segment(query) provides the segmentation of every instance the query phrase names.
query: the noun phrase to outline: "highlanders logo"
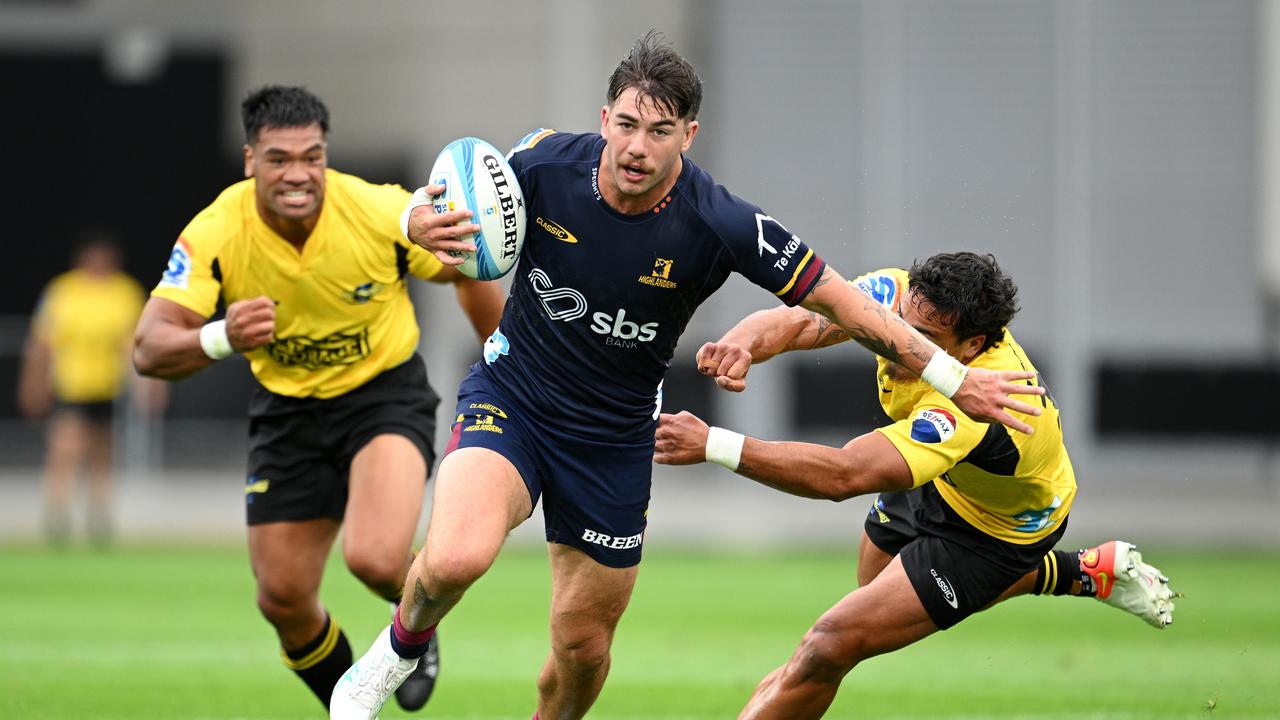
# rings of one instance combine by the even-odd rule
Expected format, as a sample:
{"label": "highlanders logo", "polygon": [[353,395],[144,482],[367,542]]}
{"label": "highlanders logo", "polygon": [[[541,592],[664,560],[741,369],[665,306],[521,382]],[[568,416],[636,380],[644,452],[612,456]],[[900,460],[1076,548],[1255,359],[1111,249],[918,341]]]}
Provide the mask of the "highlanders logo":
{"label": "highlanders logo", "polygon": [[934,407],[924,409],[918,412],[912,422],[910,435],[912,439],[920,443],[935,444],[947,441],[954,434],[957,424],[955,417],[952,413],[944,409]]}

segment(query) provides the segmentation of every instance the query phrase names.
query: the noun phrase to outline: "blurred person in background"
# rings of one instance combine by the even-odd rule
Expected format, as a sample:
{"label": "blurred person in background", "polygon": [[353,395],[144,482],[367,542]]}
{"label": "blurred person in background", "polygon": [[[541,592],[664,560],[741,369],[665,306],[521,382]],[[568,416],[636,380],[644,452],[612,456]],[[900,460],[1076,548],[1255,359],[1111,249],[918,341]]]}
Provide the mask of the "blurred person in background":
{"label": "blurred person in background", "polygon": [[[343,526],[343,556],[349,570],[379,597],[396,604],[413,555],[412,545],[432,461],[437,398],[418,353],[419,327],[408,291],[407,276],[454,285],[458,302],[481,339],[494,330],[503,304],[500,285],[468,279],[402,237],[398,219],[411,194],[398,186],[373,184],[327,167],[328,110],[320,99],[301,87],[268,86],[250,93],[242,102],[244,179],[226,189],[182,230],[162,277],[143,310],[135,338],[134,363],[143,375],[177,381],[235,353],[246,356],[258,384],[249,409],[250,446],[245,494],[249,552],[260,611],[276,630],[284,662],[327,707],[334,685],[353,657],[346,635],[318,599],[328,553]],[[438,671],[438,654],[433,644],[428,658],[396,693],[402,707],[414,711],[428,702]],[[211,320],[220,302],[226,306],[225,320]]]}
{"label": "blurred person in background", "polygon": [[[88,501],[87,529],[90,540],[99,545],[109,542],[113,531],[112,424],[117,399],[124,395],[134,374],[128,362],[132,336],[145,297],[142,287],[121,269],[120,249],[110,235],[97,230],[85,233],[75,249],[72,269],[54,278],[42,292],[24,348],[18,391],[20,410],[29,419],[48,418],[43,480],[45,501],[44,530],[50,542],[59,545],[68,543],[72,528],[71,516],[76,477],[83,471],[87,479]],[[149,409],[159,410],[165,400],[165,387],[155,382],[138,382],[133,395]]]}
{"label": "blurred person in background", "polygon": [[[1114,540],[1084,551],[1057,551],[1076,492],[1075,475],[1063,441],[1058,408],[1050,393],[1040,396],[1042,414],[1027,418],[1037,432],[1027,435],[967,418],[952,402],[899,365],[880,358],[877,371],[878,396],[885,412],[893,422],[837,448],[798,442],[766,442],[707,425],[689,412],[662,416],[656,439],[656,462],[677,465],[712,461],[765,485],[795,495],[836,501],[873,492],[881,493],[865,520],[858,561],[859,589],[844,597],[815,623],[789,662],[762,680],[740,718],[814,719],[826,712],[844,676],[860,661],[904,647],[1006,598],[1029,593],[1094,597],[1162,629],[1171,623],[1175,603],[1167,579],[1127,542]],[[849,283],[898,315],[966,365],[996,369],[1020,368],[1035,373],[1034,384],[1042,385],[1040,375],[1006,327],[1017,311],[1017,287],[991,256],[962,252],[935,255],[907,270],[892,268],[866,274]],[[799,308],[757,311],[698,352],[698,366],[725,390],[743,391],[749,366],[786,351],[821,348],[848,340],[848,333],[821,316]]]}

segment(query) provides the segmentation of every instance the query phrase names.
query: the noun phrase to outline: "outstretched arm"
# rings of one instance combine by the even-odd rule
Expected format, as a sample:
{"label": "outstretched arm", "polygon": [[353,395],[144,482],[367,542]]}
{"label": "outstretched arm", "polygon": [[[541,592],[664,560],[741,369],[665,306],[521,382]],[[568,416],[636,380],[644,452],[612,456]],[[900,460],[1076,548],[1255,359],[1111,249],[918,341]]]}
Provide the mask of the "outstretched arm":
{"label": "outstretched arm", "polygon": [[855,341],[876,353],[916,373],[957,404],[971,418],[984,422],[998,422],[1021,432],[1032,433],[1032,427],[1013,417],[1008,410],[1035,416],[1040,414],[1040,408],[1015,399],[1010,395],[1042,395],[1043,388],[1016,382],[1033,378],[1035,373],[1019,371],[991,371],[979,368],[968,368],[949,356],[893,312],[847,283],[828,265],[816,286],[801,303],[803,307],[821,314],[837,324]]}
{"label": "outstretched arm", "polygon": [[710,428],[702,420],[687,411],[675,415],[662,414],[656,436],[655,461],[661,464],[686,465],[710,460],[770,487],[797,496],[838,501],[869,493],[909,489],[913,483],[910,469],[903,457],[888,439],[879,433],[871,432],[852,440],[841,448],[798,442],[770,442],[744,436],[718,428]]}
{"label": "outstretched arm", "polygon": [[721,389],[740,393],[746,386],[745,377],[751,364],[764,362],[783,352],[824,347],[848,340],[850,335],[825,316],[805,307],[778,307],[767,310],[758,311],[747,316],[727,332],[719,341],[706,343],[697,351],[696,359],[699,372],[714,378]]}

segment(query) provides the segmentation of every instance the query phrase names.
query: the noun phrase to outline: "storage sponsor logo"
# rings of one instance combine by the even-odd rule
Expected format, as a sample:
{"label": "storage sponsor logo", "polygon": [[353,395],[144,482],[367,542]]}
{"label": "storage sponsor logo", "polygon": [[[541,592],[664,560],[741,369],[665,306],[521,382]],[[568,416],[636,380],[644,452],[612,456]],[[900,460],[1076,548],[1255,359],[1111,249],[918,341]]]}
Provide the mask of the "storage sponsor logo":
{"label": "storage sponsor logo", "polygon": [[606,548],[613,549],[631,549],[642,545],[644,532],[632,536],[624,537],[615,537],[585,528],[581,539],[586,542],[599,545]]}
{"label": "storage sponsor logo", "polygon": [[278,339],[265,346],[269,356],[280,365],[286,367],[302,367],[313,370],[323,367],[352,364],[366,356],[369,351],[367,329],[363,329],[358,332],[349,334],[337,333],[321,339],[314,339],[302,336]]}

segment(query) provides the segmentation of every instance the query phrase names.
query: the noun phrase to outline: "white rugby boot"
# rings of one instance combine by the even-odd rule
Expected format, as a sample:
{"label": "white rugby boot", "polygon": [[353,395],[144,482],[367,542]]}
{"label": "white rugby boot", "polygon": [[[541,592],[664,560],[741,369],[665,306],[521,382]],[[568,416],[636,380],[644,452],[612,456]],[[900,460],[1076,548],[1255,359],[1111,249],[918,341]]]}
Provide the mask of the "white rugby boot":
{"label": "white rugby boot", "polygon": [[1161,629],[1173,623],[1174,598],[1181,596],[1170,589],[1168,578],[1155,567],[1145,562],[1135,546],[1124,541],[1114,540],[1081,552],[1080,561],[1082,571],[1093,579],[1097,599],[1109,605],[1138,616],[1154,627]]}
{"label": "white rugby boot", "polygon": [[391,625],[381,631],[368,651],[353,664],[342,676],[335,687],[329,705],[331,720],[375,720],[385,703],[418,665],[419,659],[403,659],[392,649],[390,641]]}

